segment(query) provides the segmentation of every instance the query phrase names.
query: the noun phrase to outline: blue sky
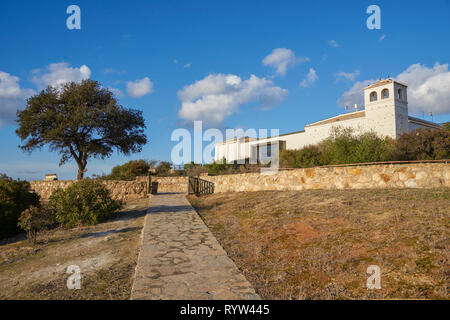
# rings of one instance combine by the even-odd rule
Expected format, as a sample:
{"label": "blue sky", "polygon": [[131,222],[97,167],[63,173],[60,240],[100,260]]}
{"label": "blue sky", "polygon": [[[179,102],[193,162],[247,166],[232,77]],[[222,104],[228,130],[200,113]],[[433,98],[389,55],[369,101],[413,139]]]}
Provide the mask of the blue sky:
{"label": "blue sky", "polygon": [[[392,76],[409,83],[410,113],[430,120],[429,111],[433,112],[434,122],[450,121],[450,74],[447,67],[450,62],[450,0],[426,1],[151,1],[0,1],[0,84],[0,138],[1,144],[0,171],[20,179],[41,179],[45,173],[57,173],[60,179],[76,178],[76,165],[72,162],[59,168],[59,156],[44,149],[30,155],[17,148],[21,141],[15,134],[14,114],[16,109],[23,109],[25,98],[47,84],[66,78],[75,79],[86,75],[118,93],[119,102],[126,107],[143,110],[147,125],[148,143],[141,153],[126,157],[117,154],[104,161],[90,160],[87,175],[106,173],[115,165],[135,158],[170,160],[171,149],[177,143],[169,140],[174,129],[181,127],[190,127],[193,119],[204,120],[205,125],[221,128],[277,128],[282,133],[300,130],[307,124],[345,111],[341,105],[353,103],[361,87],[369,81]],[[73,3],[81,8],[81,30],[68,30],[66,26],[66,8]],[[381,9],[381,30],[368,30],[366,7],[376,3]],[[423,91],[431,93],[424,99]]]}

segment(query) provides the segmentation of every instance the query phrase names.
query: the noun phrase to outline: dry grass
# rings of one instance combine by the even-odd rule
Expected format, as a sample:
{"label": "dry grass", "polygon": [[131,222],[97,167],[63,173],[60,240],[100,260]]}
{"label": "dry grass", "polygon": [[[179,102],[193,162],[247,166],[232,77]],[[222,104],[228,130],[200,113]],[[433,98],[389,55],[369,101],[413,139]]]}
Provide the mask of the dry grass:
{"label": "dry grass", "polygon": [[[127,203],[122,211],[117,213],[109,221],[93,226],[89,226],[66,230],[62,229],[50,230],[38,236],[38,243],[33,246],[28,244],[23,235],[16,238],[12,243],[0,245],[0,299],[128,299],[130,295],[133,275],[136,264],[140,240],[140,233],[143,226],[144,215],[148,206],[148,198]],[[68,290],[66,283],[70,274],[66,274],[68,265],[78,265],[81,270],[81,290]]]}
{"label": "dry grass", "polygon": [[[448,289],[450,273],[449,262],[450,191],[446,188],[431,190],[406,189],[388,190],[327,190],[250,192],[208,195],[199,198],[189,197],[190,201],[230,256],[264,299],[449,299]],[[381,269],[381,290],[370,290],[366,288],[367,275],[366,270],[369,265],[378,265]]]}

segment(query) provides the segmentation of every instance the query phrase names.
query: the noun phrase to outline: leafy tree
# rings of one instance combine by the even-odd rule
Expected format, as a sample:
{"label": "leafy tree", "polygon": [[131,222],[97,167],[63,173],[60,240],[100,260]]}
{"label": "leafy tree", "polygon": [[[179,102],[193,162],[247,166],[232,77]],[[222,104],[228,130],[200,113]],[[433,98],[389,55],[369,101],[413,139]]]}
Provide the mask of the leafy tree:
{"label": "leafy tree", "polygon": [[171,163],[166,161],[161,161],[156,168],[156,172],[158,176],[168,175],[171,169]]}
{"label": "leafy tree", "polygon": [[89,80],[84,80],[80,83],[71,82],[66,84],[60,89],[51,86],[28,99],[26,109],[17,112],[19,128],[15,131],[23,143],[20,148],[31,153],[36,149],[40,149],[45,145],[49,145],[51,151],[56,151],[61,155],[60,166],[73,158],[78,166],[77,180],[82,180],[87,165],[87,161],[90,157],[104,159],[110,156],[116,150],[126,155],[135,152],[140,152],[143,146],[147,141],[144,131],[145,125],[141,110],[127,109],[120,105],[109,90],[102,87],[97,81]]}
{"label": "leafy tree", "polygon": [[339,164],[354,163],[353,159],[356,158],[354,154],[356,149],[357,140],[353,133],[353,128],[344,127],[333,127],[330,136],[324,141],[326,153],[332,164]]}
{"label": "leafy tree", "polygon": [[8,237],[18,233],[20,230],[17,225],[19,216],[20,216],[21,212],[32,206],[39,206],[39,196],[35,193],[31,191],[30,184],[25,181],[17,181],[4,177],[0,179],[0,239]]}
{"label": "leafy tree", "polygon": [[208,170],[208,174],[211,175],[216,175],[225,173],[229,168],[230,166],[228,165],[226,160],[225,157],[224,157],[220,163],[215,162],[217,161],[212,161],[214,162],[210,164],[206,164],[205,166]]}
{"label": "leafy tree", "polygon": [[208,172],[208,169],[200,164],[197,164],[193,162],[185,164],[184,165],[184,169],[185,175],[190,176],[199,176],[200,174]]}
{"label": "leafy tree", "polygon": [[40,207],[31,206],[30,208],[22,212],[19,218],[18,226],[27,232],[27,238],[29,243],[35,244],[37,235],[42,230],[50,225],[54,222],[52,214],[46,208]]}
{"label": "leafy tree", "polygon": [[440,129],[418,129],[401,135],[396,141],[396,145],[395,156],[397,160],[431,160],[448,159],[450,156],[450,130],[444,128]]}
{"label": "leafy tree", "polygon": [[382,138],[373,132],[367,132],[360,134],[355,134],[353,128],[334,127],[329,138],[324,141],[325,153],[325,158],[328,158],[331,164],[344,164],[368,162],[375,162],[391,160],[392,158],[393,140],[388,138]]}
{"label": "leafy tree", "polygon": [[354,163],[375,162],[387,161],[392,160],[393,147],[395,141],[388,137],[384,138],[379,137],[376,133],[372,132],[367,132],[357,136],[357,141],[353,155],[355,157],[351,159]]}
{"label": "leafy tree", "polygon": [[125,180],[130,180],[134,179],[138,176],[149,175],[149,169],[155,165],[156,161],[136,160],[132,160],[124,164],[112,168],[111,174],[105,177],[106,179]]}

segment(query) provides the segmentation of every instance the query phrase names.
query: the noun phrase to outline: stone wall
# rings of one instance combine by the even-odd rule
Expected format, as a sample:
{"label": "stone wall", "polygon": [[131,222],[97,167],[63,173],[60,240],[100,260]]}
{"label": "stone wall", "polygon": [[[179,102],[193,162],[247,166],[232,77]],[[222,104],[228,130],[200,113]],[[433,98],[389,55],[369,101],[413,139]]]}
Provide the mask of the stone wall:
{"label": "stone wall", "polygon": [[379,165],[338,167],[299,169],[283,171],[270,175],[263,175],[259,173],[252,173],[204,177],[204,179],[215,183],[215,193],[229,192],[275,190],[333,189],[353,189],[376,188],[419,188],[450,187],[450,164],[438,163],[423,163],[417,164]]}
{"label": "stone wall", "polygon": [[[142,179],[137,179],[134,181],[128,181],[108,180],[100,181],[110,190],[112,198],[116,200],[124,201],[147,197],[147,183]],[[55,181],[30,181],[31,188],[37,193],[39,194],[42,200],[48,200],[52,193],[56,190],[60,188],[64,189],[75,182],[77,180],[57,180]]]}
{"label": "stone wall", "polygon": [[183,177],[151,177],[151,181],[154,182],[158,182],[158,193],[176,192],[187,193],[187,191],[188,177],[181,176]]}
{"label": "stone wall", "polygon": [[[413,164],[377,165],[298,169],[282,171],[271,175],[263,175],[259,173],[252,173],[211,176],[202,176],[201,178],[208,181],[214,182],[215,193],[228,192],[275,190],[333,189],[416,188],[450,187],[450,164],[440,163],[419,163]],[[125,201],[147,196],[147,189],[148,177],[137,177],[135,181],[118,181],[110,180],[102,181],[112,193],[113,198]],[[165,193],[174,192],[187,193],[188,177],[151,177],[151,182],[158,182],[158,193]],[[32,188],[44,199],[48,199],[52,192],[59,188],[64,188],[76,181],[72,180],[61,181],[30,181]]]}

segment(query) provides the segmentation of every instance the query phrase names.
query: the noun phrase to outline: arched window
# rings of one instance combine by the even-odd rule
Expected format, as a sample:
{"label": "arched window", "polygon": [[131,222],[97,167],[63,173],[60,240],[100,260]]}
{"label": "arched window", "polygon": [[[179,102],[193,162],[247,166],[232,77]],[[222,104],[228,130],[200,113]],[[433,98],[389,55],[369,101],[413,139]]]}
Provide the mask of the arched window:
{"label": "arched window", "polygon": [[389,98],[389,90],[387,89],[383,89],[381,93],[381,97],[382,99],[386,99]]}
{"label": "arched window", "polygon": [[376,101],[377,99],[377,94],[374,90],[374,92],[371,92],[370,95],[370,101],[373,102],[371,101]]}
{"label": "arched window", "polygon": [[402,98],[402,91],[400,87],[397,92],[398,94],[398,99],[401,100]]}

